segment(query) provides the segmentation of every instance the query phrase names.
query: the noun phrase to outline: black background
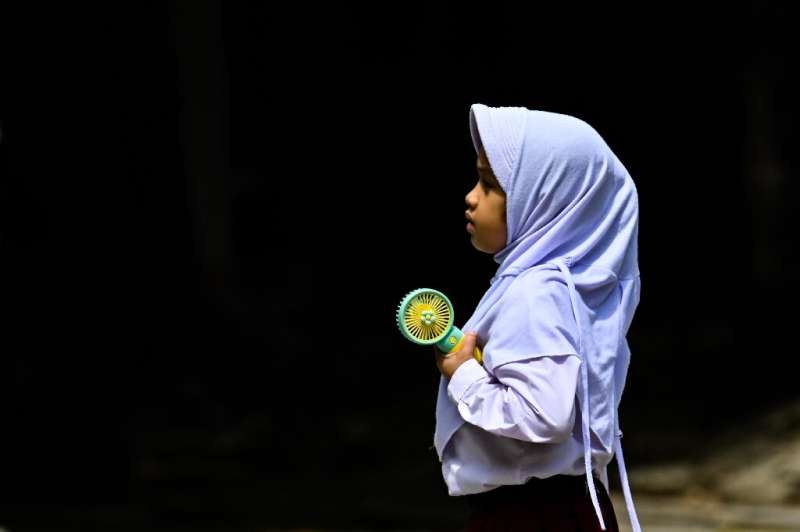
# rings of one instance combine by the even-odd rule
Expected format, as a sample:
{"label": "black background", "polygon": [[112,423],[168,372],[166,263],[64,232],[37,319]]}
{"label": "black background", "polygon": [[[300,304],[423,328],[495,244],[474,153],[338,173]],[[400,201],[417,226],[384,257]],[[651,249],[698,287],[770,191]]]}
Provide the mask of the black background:
{"label": "black background", "polygon": [[445,529],[458,527],[464,515],[460,501],[448,498],[432,446],[433,412],[438,375],[429,351],[404,341],[393,324],[400,297],[418,286],[436,287],[451,296],[459,323],[469,318],[497,264],[471,247],[463,225],[464,198],[476,179],[468,123],[469,104],[516,105],[571,114],[591,122],[626,165],[639,188],[642,300],[628,336],[633,356],[621,413],[628,467],[664,460],[701,457],[708,437],[742,419],[753,418],[797,396],[792,351],[797,260],[795,248],[797,53],[790,49],[797,11],[773,2],[729,5],[722,10],[667,6],[647,11],[631,7],[400,3],[322,10],[307,4],[293,13],[265,2],[166,2],[3,9],[2,25],[0,298],[3,310],[0,385],[0,525],[16,530],[252,530],[276,527]]}

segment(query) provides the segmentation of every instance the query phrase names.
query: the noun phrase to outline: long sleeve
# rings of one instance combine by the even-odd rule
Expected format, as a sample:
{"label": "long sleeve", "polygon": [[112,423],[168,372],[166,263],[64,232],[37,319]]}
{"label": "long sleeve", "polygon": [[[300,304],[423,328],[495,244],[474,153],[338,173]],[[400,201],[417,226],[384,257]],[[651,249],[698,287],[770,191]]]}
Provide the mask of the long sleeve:
{"label": "long sleeve", "polygon": [[455,371],[447,386],[448,396],[456,405],[460,414],[465,421],[496,435],[537,443],[558,443],[570,437],[575,419],[575,399],[580,360],[575,354],[541,356],[507,363],[496,368],[493,376],[473,358],[465,362]]}

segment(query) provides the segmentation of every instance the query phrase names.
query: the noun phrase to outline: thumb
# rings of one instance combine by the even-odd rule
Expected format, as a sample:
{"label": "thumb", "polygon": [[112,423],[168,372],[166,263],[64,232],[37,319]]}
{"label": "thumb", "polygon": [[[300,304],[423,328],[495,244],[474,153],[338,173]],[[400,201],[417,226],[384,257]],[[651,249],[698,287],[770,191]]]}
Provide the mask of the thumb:
{"label": "thumb", "polygon": [[477,341],[477,332],[470,332],[465,335],[463,348],[471,352],[473,351]]}

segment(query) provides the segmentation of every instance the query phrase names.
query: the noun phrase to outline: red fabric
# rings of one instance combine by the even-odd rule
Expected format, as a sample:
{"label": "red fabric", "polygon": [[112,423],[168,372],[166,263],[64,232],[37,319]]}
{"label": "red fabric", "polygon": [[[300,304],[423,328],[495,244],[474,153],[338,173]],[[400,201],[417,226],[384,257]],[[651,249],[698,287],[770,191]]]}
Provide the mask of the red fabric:
{"label": "red fabric", "polygon": [[[522,486],[505,486],[480,494],[464,496],[471,512],[464,532],[489,532],[493,531],[516,532],[597,532],[602,531],[590,498],[585,476],[558,475],[544,479],[534,478]],[[595,486],[607,532],[618,532],[618,526],[612,503],[604,486],[598,479],[594,478]]]}

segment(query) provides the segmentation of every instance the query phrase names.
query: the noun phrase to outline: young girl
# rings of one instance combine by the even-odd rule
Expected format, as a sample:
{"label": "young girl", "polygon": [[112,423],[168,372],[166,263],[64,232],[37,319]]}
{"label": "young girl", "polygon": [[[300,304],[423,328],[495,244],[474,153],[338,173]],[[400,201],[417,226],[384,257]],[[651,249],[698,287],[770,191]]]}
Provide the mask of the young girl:
{"label": "young girl", "polygon": [[[607,465],[615,455],[632,528],[640,530],[626,476],[617,411],[624,387],[631,353],[625,337],[641,295],[637,255],[638,197],[631,176],[594,128],[572,116],[515,107],[492,108],[477,103],[470,108],[470,128],[478,159],[479,183],[466,195],[468,230],[474,248],[492,255],[499,266],[489,288],[462,329],[469,332],[461,350],[447,356],[436,350],[436,362],[442,374],[437,402],[434,441],[450,496],[464,496],[471,510],[466,530],[616,531],[618,525],[608,493]],[[483,347],[483,364],[471,357],[476,343]]]}

